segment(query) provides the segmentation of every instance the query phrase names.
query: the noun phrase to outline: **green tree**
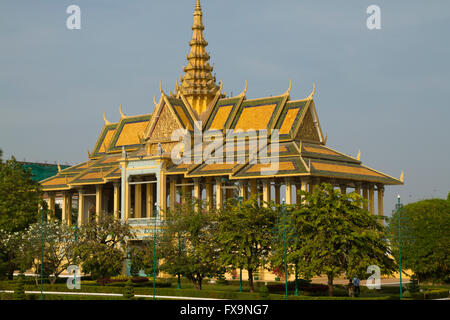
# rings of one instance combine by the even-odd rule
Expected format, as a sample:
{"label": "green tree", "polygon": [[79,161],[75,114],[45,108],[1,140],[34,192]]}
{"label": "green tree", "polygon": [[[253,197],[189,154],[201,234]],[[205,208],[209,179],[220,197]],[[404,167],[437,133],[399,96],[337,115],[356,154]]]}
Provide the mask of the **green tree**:
{"label": "green tree", "polygon": [[42,201],[40,185],[32,180],[30,171],[26,171],[12,156],[11,160],[3,161],[2,156],[2,152],[0,149],[0,254],[0,277],[5,276],[12,280],[14,271],[28,267],[29,259],[25,255],[24,247],[21,242],[22,231],[32,223],[36,222],[38,218],[38,212],[39,204],[45,208],[45,202]]}
{"label": "green tree", "polygon": [[380,269],[382,274],[392,274],[396,269],[395,261],[389,257],[390,251],[386,238],[386,230],[377,218],[362,208],[363,200],[357,193],[343,194],[328,184],[322,184],[314,189],[313,193],[299,192],[305,200],[304,204],[298,205],[294,213],[293,223],[298,231],[302,236],[304,241],[297,253],[301,258],[299,267],[308,275],[326,275],[328,279],[329,295],[333,296],[333,282],[335,278],[345,273],[349,278],[355,275],[363,276],[370,265],[377,265]]}
{"label": "green tree", "polygon": [[121,273],[125,259],[125,255],[122,250],[115,248],[106,246],[102,244],[88,243],[90,244],[83,244],[80,248],[80,256],[82,263],[82,268],[83,272],[91,274],[92,278],[97,280],[100,285],[105,285],[110,277],[115,276]]}
{"label": "green tree", "polygon": [[[155,274],[158,275],[159,271],[159,261],[158,257],[161,257],[161,247],[157,241],[156,250],[156,254],[154,254],[154,243],[153,239],[145,241],[142,245],[136,246],[132,246],[129,251],[130,261],[130,272],[132,276],[138,276],[142,269],[147,276],[153,276],[154,271],[153,270],[155,265]],[[154,263],[154,256],[156,256],[156,263]]]}
{"label": "green tree", "polygon": [[[431,199],[417,202],[406,205],[401,209],[401,237],[402,267],[412,270],[417,276],[419,281],[450,282],[450,247],[448,244],[450,237],[450,202],[443,199]],[[394,257],[398,260],[398,213],[396,210],[389,222],[390,238],[392,244]]]}
{"label": "green tree", "polygon": [[20,272],[24,272],[32,266],[32,255],[24,234],[24,232],[9,232],[0,229],[0,262],[1,260],[0,268],[2,273],[0,276],[5,277],[6,276],[9,280],[13,280],[13,275],[14,271],[19,270]]}
{"label": "green tree", "polygon": [[[271,247],[271,252],[269,260],[272,271],[278,270],[283,270],[284,274],[285,247],[284,244],[286,241],[286,261],[288,274],[294,273],[296,284],[300,276],[305,279],[310,279],[313,275],[307,272],[308,270],[302,267],[307,259],[303,254],[302,247],[305,241],[304,236],[300,231],[297,224],[296,215],[295,206],[291,205],[286,205],[284,209],[283,206],[277,206],[278,214],[278,218],[274,230]],[[272,203],[271,206],[276,207]]]}
{"label": "green tree", "polygon": [[173,275],[177,276],[182,275],[190,280],[194,284],[195,288],[201,290],[202,286],[202,282],[205,277],[213,277],[222,275],[224,271],[218,260],[218,254],[217,243],[214,237],[215,223],[215,214],[213,210],[208,210],[204,201],[184,196],[181,204],[177,204],[173,210],[168,210],[165,231],[161,238],[161,250],[164,254],[164,260],[161,266],[161,269]]}
{"label": "green tree", "polygon": [[25,170],[12,156],[11,160],[3,161],[0,153],[0,229],[9,232],[13,232],[22,231],[32,223],[36,222],[38,218],[38,212],[39,204],[42,204],[42,195],[39,183],[33,181],[31,177],[31,172]]}
{"label": "green tree", "polygon": [[119,220],[115,220],[111,215],[102,215],[97,222],[95,218],[81,227],[78,233],[78,245],[75,251],[76,255],[80,259],[83,272],[88,273],[102,285],[106,283],[107,279],[113,276],[120,274],[124,262],[126,258],[126,254],[125,250],[127,241],[132,240],[134,236],[129,225]]}
{"label": "green tree", "polygon": [[44,262],[44,273],[49,276],[50,284],[54,284],[59,275],[65,271],[69,266],[76,263],[75,248],[77,244],[74,238],[73,229],[58,220],[54,219],[54,220],[44,222],[44,224],[36,223],[30,226],[26,231],[24,235],[25,244],[32,258],[34,269],[40,274],[41,248],[41,231],[44,234],[43,241],[44,248],[43,252]]}
{"label": "green tree", "polygon": [[233,270],[237,268],[248,270],[250,291],[254,292],[253,274],[268,258],[271,247],[272,235],[278,213],[269,205],[260,205],[255,196],[251,198],[240,203],[234,199],[230,199],[219,213],[218,218],[218,224],[216,236],[220,245],[220,259],[223,265],[227,266],[229,270]]}

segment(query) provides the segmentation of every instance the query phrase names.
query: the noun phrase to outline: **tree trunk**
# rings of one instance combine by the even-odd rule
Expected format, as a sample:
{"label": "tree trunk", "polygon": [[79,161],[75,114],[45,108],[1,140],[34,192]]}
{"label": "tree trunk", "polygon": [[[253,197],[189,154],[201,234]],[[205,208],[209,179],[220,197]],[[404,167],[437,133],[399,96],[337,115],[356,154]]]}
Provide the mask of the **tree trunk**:
{"label": "tree trunk", "polygon": [[250,292],[254,292],[254,288],[253,275],[253,269],[248,269],[249,282]]}
{"label": "tree trunk", "polygon": [[14,268],[14,266],[10,264],[9,265],[7,271],[7,279],[9,280],[13,280]]}
{"label": "tree trunk", "polygon": [[333,295],[333,276],[330,274],[328,274],[328,292],[330,297],[334,296]]}
{"label": "tree trunk", "polygon": [[202,278],[197,275],[197,277],[192,277],[192,281],[196,290],[201,290],[202,288]]}

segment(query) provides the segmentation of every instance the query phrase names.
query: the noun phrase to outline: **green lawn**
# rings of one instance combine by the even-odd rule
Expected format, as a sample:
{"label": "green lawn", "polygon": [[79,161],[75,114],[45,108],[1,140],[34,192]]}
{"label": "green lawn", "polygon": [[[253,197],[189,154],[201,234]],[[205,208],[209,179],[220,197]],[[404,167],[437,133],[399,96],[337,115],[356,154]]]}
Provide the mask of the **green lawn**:
{"label": "green lawn", "polygon": [[[181,289],[177,289],[177,283],[176,279],[170,279],[171,287],[156,287],[156,295],[165,296],[193,297],[204,298],[224,299],[239,300],[260,300],[259,287],[265,284],[262,282],[255,283],[255,293],[250,293],[247,281],[243,281],[243,292],[239,292],[240,288],[239,281],[230,281],[227,285],[214,283],[205,282],[201,290],[196,290],[193,285],[185,279],[182,280]],[[328,297],[326,292],[317,293],[300,291],[298,296],[294,296],[293,290],[289,291],[289,300],[338,300],[359,299],[394,300],[399,299],[399,287],[384,287],[380,290],[370,290],[365,287],[361,287],[361,295],[357,298],[348,298],[345,286],[337,285],[334,291],[336,297]],[[81,289],[77,292],[92,293],[108,293],[123,294],[123,283],[115,283],[104,286],[97,285],[95,281],[90,281],[84,280],[81,285]],[[113,297],[58,295],[46,295],[46,300],[122,300],[122,297]],[[136,284],[134,288],[135,295],[153,295],[153,282],[150,280],[149,282]],[[76,292],[76,290],[69,290],[65,283],[59,283],[52,285],[44,282],[44,291],[67,292]],[[40,286],[35,284],[34,278],[27,278],[25,284],[25,291],[40,291]],[[271,300],[285,300],[284,289],[277,291],[271,291],[269,298]],[[0,281],[0,290],[13,290],[14,286],[14,281]],[[423,289],[450,289],[450,285],[442,285],[440,286],[424,286]],[[12,294],[1,293],[0,299],[12,299]],[[157,282],[160,286],[167,285],[167,279],[158,279]],[[33,295],[29,295],[31,299],[39,299],[39,296]],[[270,282],[267,284],[278,284],[280,287],[280,282]]]}

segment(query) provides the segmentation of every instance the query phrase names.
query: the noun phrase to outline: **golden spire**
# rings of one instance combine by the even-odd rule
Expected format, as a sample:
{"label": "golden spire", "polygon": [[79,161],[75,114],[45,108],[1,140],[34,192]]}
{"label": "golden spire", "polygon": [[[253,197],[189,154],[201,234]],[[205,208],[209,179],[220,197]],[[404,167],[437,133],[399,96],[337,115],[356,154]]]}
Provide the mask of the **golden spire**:
{"label": "golden spire", "polygon": [[201,9],[200,0],[197,0],[194,14],[194,23],[192,27],[193,33],[192,39],[189,44],[191,48],[190,52],[187,56],[188,64],[183,69],[185,74],[181,79],[181,84],[175,88],[175,95],[183,94],[199,116],[206,110],[210,102],[214,99],[216,94],[219,90],[219,87],[216,83],[216,78],[212,75],[213,68],[209,63],[210,57],[206,51],[208,43],[205,39],[203,33],[205,28],[202,19],[203,14]]}

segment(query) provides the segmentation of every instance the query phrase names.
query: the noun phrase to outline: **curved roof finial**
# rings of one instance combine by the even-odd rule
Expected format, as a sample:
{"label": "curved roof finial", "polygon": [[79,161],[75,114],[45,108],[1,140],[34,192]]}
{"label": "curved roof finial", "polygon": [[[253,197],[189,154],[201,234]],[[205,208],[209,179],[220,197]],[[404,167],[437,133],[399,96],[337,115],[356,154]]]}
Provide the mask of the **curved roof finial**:
{"label": "curved roof finial", "polygon": [[313,89],[311,93],[308,98],[309,99],[313,99],[314,95],[315,95],[316,87],[315,83],[313,83]]}
{"label": "curved roof finial", "polygon": [[103,118],[106,126],[111,124],[111,122],[109,122],[106,118],[106,110],[103,115]]}
{"label": "curved roof finial", "polygon": [[88,157],[91,158],[91,154],[89,150],[89,148],[87,148]]}
{"label": "curved roof finial", "polygon": [[239,97],[245,97],[248,87],[248,83],[246,79],[245,82],[245,87],[242,93],[237,96]]}
{"label": "curved roof finial", "polygon": [[358,154],[356,159],[359,161],[360,161],[361,157],[361,152],[362,151],[358,150]]}
{"label": "curved roof finial", "polygon": [[59,173],[61,173],[61,167],[59,163],[57,164],[58,172]]}
{"label": "curved roof finial", "polygon": [[400,176],[400,180],[403,184],[404,180],[404,171],[402,171]]}
{"label": "curved roof finial", "polygon": [[290,80],[289,84],[289,88],[288,89],[285,93],[284,95],[289,95],[292,88],[292,81]]}
{"label": "curved roof finial", "polygon": [[158,104],[156,98],[156,94],[155,96],[154,94],[153,101],[155,105],[155,108]]}
{"label": "curved roof finial", "polygon": [[120,104],[119,109],[119,113],[120,111],[121,118],[125,118],[126,117],[123,112],[122,109],[122,104]]}
{"label": "curved roof finial", "polygon": [[160,84],[160,91],[162,95],[165,95],[164,90],[163,92],[162,81],[161,79]]}

